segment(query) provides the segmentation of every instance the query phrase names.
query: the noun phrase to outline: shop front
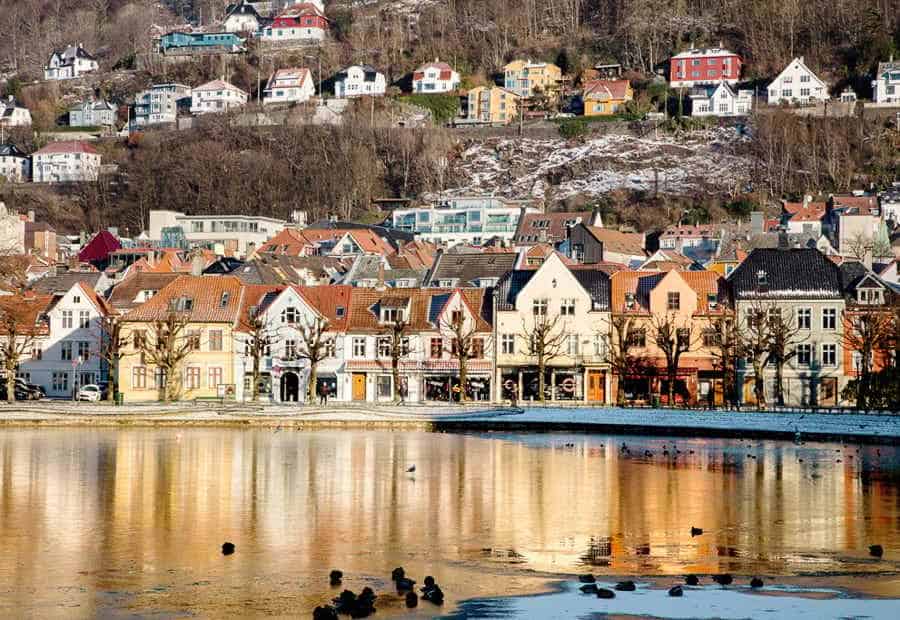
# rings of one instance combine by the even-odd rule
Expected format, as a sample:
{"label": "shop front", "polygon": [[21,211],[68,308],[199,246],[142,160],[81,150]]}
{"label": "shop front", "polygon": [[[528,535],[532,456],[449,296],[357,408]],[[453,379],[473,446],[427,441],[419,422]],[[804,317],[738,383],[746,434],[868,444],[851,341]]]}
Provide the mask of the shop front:
{"label": "shop front", "polygon": [[[607,390],[607,373],[605,369],[599,368],[569,367],[546,368],[544,372],[544,400],[554,402],[592,402],[605,403]],[[503,400],[521,400],[532,402],[541,400],[539,370],[535,367],[510,367],[500,369],[500,395]]]}
{"label": "shop front", "polygon": [[[342,374],[336,378],[339,399],[360,402],[390,402],[395,399],[394,376],[390,360],[348,360]],[[399,367],[400,380],[399,393],[404,402],[419,402],[422,398],[420,387],[422,374],[419,362],[410,360],[401,360]]]}
{"label": "shop front", "polygon": [[714,370],[707,360],[687,360],[698,365],[680,366],[675,375],[673,390],[673,402],[669,403],[669,377],[665,367],[653,366],[637,369],[629,375],[614,378],[614,391],[618,389],[620,381],[626,403],[639,406],[657,403],[663,406],[690,406],[716,404],[721,406],[723,399],[723,388],[721,372]]}
{"label": "shop front", "polygon": [[[424,400],[438,402],[458,402],[462,400],[463,389],[460,378],[458,360],[426,360],[423,364],[422,375]],[[491,400],[491,362],[483,360],[470,360],[467,366],[467,376],[465,390],[465,397],[468,402],[482,402]]]}

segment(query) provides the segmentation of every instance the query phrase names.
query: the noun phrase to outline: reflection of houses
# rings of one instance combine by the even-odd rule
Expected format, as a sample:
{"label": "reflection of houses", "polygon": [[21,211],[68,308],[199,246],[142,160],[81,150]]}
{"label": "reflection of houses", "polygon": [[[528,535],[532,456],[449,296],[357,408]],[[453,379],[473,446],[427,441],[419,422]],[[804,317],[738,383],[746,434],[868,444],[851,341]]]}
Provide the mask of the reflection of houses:
{"label": "reflection of houses", "polygon": [[[234,358],[235,338],[233,332],[238,323],[242,289],[241,280],[232,276],[192,276],[184,275],[171,282],[144,303],[123,315],[121,321],[126,354],[119,364],[119,388],[126,401],[158,401],[168,382],[175,381],[177,390],[183,400],[205,397],[216,397],[234,390],[236,381]],[[153,326],[155,321],[165,321],[170,316],[175,316],[179,327],[169,351],[188,347],[189,353],[179,365],[179,376],[167,377],[164,369],[154,366],[141,352],[141,343],[156,344],[158,334]]]}
{"label": "reflection of houses", "polygon": [[[737,315],[742,322],[752,321],[756,312],[777,312],[797,332],[791,358],[785,366],[783,382],[785,405],[837,405],[844,378],[841,362],[842,320],[845,304],[839,267],[816,249],[756,249],[732,273],[729,279],[732,286]],[[739,382],[743,385],[743,402],[754,403],[753,368],[741,363],[738,369]],[[765,390],[769,402],[774,394],[774,368],[770,366],[765,369]]]}
{"label": "reflection of houses", "polygon": [[668,392],[668,384],[665,352],[655,343],[655,329],[668,325],[687,343],[688,349],[680,358],[676,374],[675,397],[677,403],[691,404],[706,403],[712,397],[717,404],[722,404],[722,388],[721,369],[717,368],[714,346],[718,342],[713,319],[723,316],[730,306],[725,279],[713,271],[683,271],[674,269],[663,272],[641,271],[621,271],[612,275],[612,310],[614,318],[621,321],[630,320],[633,348],[630,352],[638,361],[631,375],[614,377],[615,388],[621,381],[626,401],[649,403],[656,394],[666,403]]}
{"label": "reflection of houses", "polygon": [[490,302],[483,289],[358,289],[353,290],[348,330],[343,347],[346,360],[343,383],[338,389],[338,397],[343,400],[385,402],[394,398],[391,346],[392,340],[391,327],[398,320],[409,323],[401,337],[401,348],[404,353],[399,360],[401,391],[406,401],[415,402],[426,400],[458,400],[461,388],[459,384],[460,362],[455,350],[452,324],[461,320],[463,337],[472,340],[472,355],[467,364],[468,370],[466,392],[470,400],[491,400],[490,326],[484,318]]}
{"label": "reflection of houses", "polygon": [[535,354],[541,343],[534,344],[535,327],[542,329],[548,336],[539,340],[547,344],[554,343],[555,354],[546,363],[544,383],[546,400],[609,403],[609,368],[607,353],[610,314],[609,310],[610,278],[604,271],[587,269],[570,270],[559,256],[553,252],[538,269],[512,271],[498,284],[495,319],[496,358],[495,399],[540,400],[538,361]]}

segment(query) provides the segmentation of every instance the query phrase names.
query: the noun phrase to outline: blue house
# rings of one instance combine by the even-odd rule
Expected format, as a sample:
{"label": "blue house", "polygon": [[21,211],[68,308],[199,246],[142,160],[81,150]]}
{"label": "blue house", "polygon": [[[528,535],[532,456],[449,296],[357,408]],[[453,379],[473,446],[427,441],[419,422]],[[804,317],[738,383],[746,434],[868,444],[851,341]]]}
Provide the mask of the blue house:
{"label": "blue house", "polygon": [[203,33],[170,32],[160,37],[160,51],[165,54],[235,53],[244,51],[244,40],[234,33],[225,32]]}

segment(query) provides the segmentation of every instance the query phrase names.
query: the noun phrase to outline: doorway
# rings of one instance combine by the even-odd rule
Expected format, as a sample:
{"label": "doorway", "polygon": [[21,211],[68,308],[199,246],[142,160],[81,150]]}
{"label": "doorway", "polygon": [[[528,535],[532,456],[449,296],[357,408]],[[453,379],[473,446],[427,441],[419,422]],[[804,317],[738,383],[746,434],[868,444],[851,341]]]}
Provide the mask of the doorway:
{"label": "doorway", "polygon": [[588,401],[593,402],[605,402],[605,372],[591,370],[588,374]]}
{"label": "doorway", "polygon": [[352,399],[355,401],[366,401],[366,377],[365,373],[352,373]]}
{"label": "doorway", "polygon": [[299,402],[299,392],[300,384],[299,375],[294,372],[286,372],[282,375],[280,384],[281,392],[281,402]]}

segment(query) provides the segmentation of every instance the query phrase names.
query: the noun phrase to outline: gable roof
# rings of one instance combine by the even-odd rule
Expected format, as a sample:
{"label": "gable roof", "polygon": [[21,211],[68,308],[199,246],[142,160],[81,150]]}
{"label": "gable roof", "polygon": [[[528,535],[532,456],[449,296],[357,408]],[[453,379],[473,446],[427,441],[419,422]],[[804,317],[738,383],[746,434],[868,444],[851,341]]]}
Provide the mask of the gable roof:
{"label": "gable roof", "polygon": [[94,147],[83,141],[60,141],[49,143],[32,155],[57,154],[81,153],[86,154],[99,154]]}
{"label": "gable roof", "polygon": [[209,91],[228,90],[237,91],[246,94],[243,90],[223,80],[217,79],[203,84],[194,88],[193,91]]}
{"label": "gable roof", "polygon": [[613,252],[635,256],[646,256],[644,235],[637,233],[624,233],[617,230],[586,225],[585,227],[597,241],[603,244],[604,252]]}
{"label": "gable roof", "polygon": [[97,286],[102,274],[97,271],[71,271],[62,273],[55,275],[48,275],[34,281],[31,285],[30,289],[39,294],[43,294],[58,295],[63,294],[69,290],[76,284],[80,282],[86,283],[89,287],[93,288]]}
{"label": "gable roof", "polygon": [[95,235],[80,251],[78,255],[79,262],[87,262],[102,261],[107,259],[110,253],[121,248],[121,243],[113,234],[106,230],[102,230]]}
{"label": "gable roof", "polygon": [[804,62],[804,57],[800,56],[793,59],[775,78],[772,83],[778,82],[791,68],[796,66],[809,75],[821,86],[827,89],[827,84],[818,77]]}
{"label": "gable roof", "polygon": [[166,286],[148,301],[128,312],[122,318],[126,321],[151,321],[165,319],[171,310],[171,301],[181,298],[192,299],[192,308],[180,314],[187,317],[190,322],[219,323],[237,324],[241,302],[242,284],[239,279],[233,276],[197,276],[181,275]]}
{"label": "gable roof", "polygon": [[[49,325],[45,315],[48,309],[53,302],[54,297],[50,295],[35,295],[30,292],[23,295],[0,295],[0,307],[16,324],[16,332],[22,335],[44,335],[49,333]],[[0,321],[0,335],[7,335],[6,329]]]}
{"label": "gable roof", "polygon": [[27,157],[27,154],[19,149],[15,144],[9,143],[0,144],[0,156],[9,157],[19,157],[23,158]]}
{"label": "gable roof", "polygon": [[379,333],[385,329],[376,313],[383,304],[393,306],[408,304],[409,310],[408,324],[410,332],[433,331],[440,327],[431,321],[438,315],[432,307],[436,304],[442,308],[453,293],[458,291],[463,297],[464,301],[475,316],[477,325],[476,330],[482,332],[490,331],[490,326],[487,320],[490,296],[485,294],[485,289],[475,288],[440,289],[391,289],[379,290],[368,288],[353,288],[351,295],[352,301],[348,325],[348,329],[354,331]]}
{"label": "gable roof", "polygon": [[[730,297],[726,280],[717,273],[709,271],[689,271],[667,272],[645,271],[624,271],[613,274],[611,278],[611,304],[613,313],[625,313],[630,312],[646,314],[650,312],[650,292],[667,277],[680,277],[697,295],[697,307],[695,315],[703,315],[722,312],[729,305]],[[633,294],[634,306],[629,309],[626,304],[626,294]],[[715,309],[710,308],[709,302],[711,297],[716,301]]]}
{"label": "gable roof", "polygon": [[128,311],[140,305],[136,298],[140,292],[146,290],[158,292],[180,276],[175,273],[159,273],[144,271],[134,271],[124,279],[115,285],[109,295],[108,302],[113,308],[119,311]]}
{"label": "gable roof", "polygon": [[476,286],[479,280],[495,278],[500,278],[513,269],[518,258],[517,253],[508,253],[464,254],[449,253],[439,250],[435,258],[434,263],[425,280],[427,286],[438,286],[441,281],[449,280],[462,287],[471,286]]}
{"label": "gable roof", "polygon": [[[596,269],[568,269],[592,299],[594,310],[605,311],[610,309],[610,276],[602,270]],[[498,282],[494,295],[497,301],[497,310],[515,310],[515,301],[521,291],[539,271],[539,269],[523,269],[510,272]]]}
{"label": "gable roof", "polygon": [[331,282],[339,278],[348,271],[350,264],[347,260],[329,256],[295,256],[276,254],[260,253],[258,257],[247,261],[231,274],[238,277],[246,284],[253,284],[284,285],[301,283],[301,272],[307,272],[312,277],[324,282],[326,278]]}
{"label": "gable roof", "polygon": [[552,243],[564,241],[567,237],[568,228],[567,224],[572,225],[583,223],[589,225],[593,223],[593,212],[589,211],[579,212],[524,213],[520,217],[513,240],[516,244],[545,242]]}
{"label": "gable roof", "polygon": [[[736,299],[773,299],[806,298],[838,299],[842,297],[842,288],[840,272],[837,265],[816,249],[755,249],[748,256],[732,273],[729,279],[732,285]],[[765,283],[760,285],[760,274],[765,274]]]}
{"label": "gable roof", "polygon": [[601,79],[587,82],[584,86],[582,97],[586,98],[604,100],[610,99],[619,100],[623,100],[626,98],[628,89],[630,85],[629,80],[607,80]]}

